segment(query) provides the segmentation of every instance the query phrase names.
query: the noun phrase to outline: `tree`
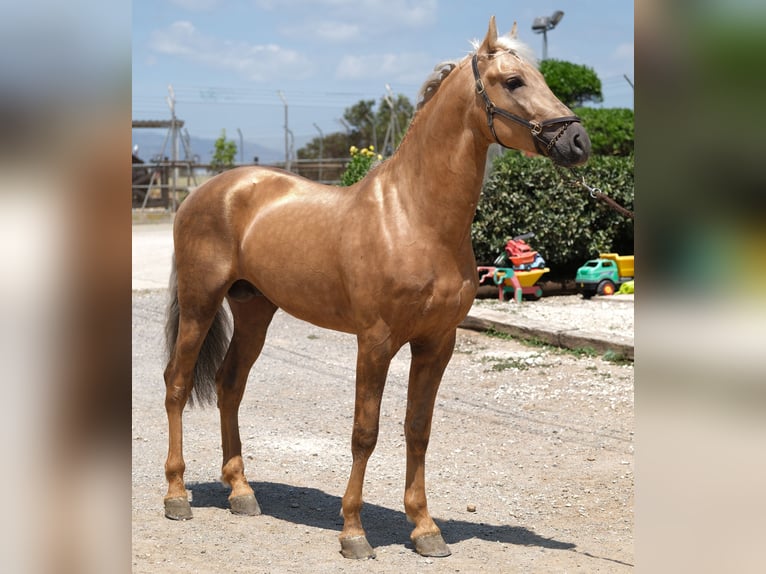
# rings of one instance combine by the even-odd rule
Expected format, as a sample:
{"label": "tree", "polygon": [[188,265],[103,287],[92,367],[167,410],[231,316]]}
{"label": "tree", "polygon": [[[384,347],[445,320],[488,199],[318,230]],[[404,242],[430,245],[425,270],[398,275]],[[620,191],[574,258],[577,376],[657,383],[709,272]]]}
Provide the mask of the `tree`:
{"label": "tree", "polygon": [[[399,94],[391,100],[395,114],[396,122],[392,122],[392,107],[383,96],[377,104],[374,100],[361,100],[344,111],[343,118],[350,128],[349,133],[337,132],[326,135],[323,141],[323,154],[325,158],[336,157],[347,157],[351,145],[363,150],[371,145],[382,152],[387,151],[382,149],[390,126],[396,125],[398,129],[390,134],[391,152],[398,146],[405,133],[414,111],[413,105],[405,95]],[[299,159],[315,159],[319,157],[319,137],[315,137],[307,144],[298,150],[297,155]]]}
{"label": "tree", "polygon": [[361,100],[350,107],[345,109],[343,116],[344,120],[351,126],[351,132],[350,137],[358,148],[364,148],[369,145],[376,145],[378,121],[375,110],[375,100]]}
{"label": "tree", "polygon": [[231,140],[226,141],[226,133],[224,128],[219,138],[215,142],[215,150],[211,162],[211,170],[215,173],[220,173],[235,166],[234,161],[237,151],[237,147],[235,142]]}
{"label": "tree", "polygon": [[[325,135],[322,141],[322,154],[323,158],[344,158],[348,156],[350,146],[353,145],[351,136],[344,132],[335,132]],[[320,137],[315,137],[303,147],[297,150],[297,155],[298,159],[318,159],[320,156]]]}
{"label": "tree", "polygon": [[586,66],[553,59],[548,59],[540,62],[539,69],[553,93],[566,105],[571,108],[581,106],[587,102],[603,102],[601,82],[593,69]]}
{"label": "tree", "polygon": [[[391,99],[389,104],[385,97],[381,98],[380,104],[377,117],[378,127],[378,140],[381,147],[381,151],[386,155],[391,155],[401,142],[405,134],[414,113],[414,107],[406,96],[400,94]],[[382,149],[386,143],[385,134],[389,134],[391,139],[388,142],[392,149]],[[396,132],[388,133],[392,129],[396,130]],[[392,123],[392,117],[396,119]]]}

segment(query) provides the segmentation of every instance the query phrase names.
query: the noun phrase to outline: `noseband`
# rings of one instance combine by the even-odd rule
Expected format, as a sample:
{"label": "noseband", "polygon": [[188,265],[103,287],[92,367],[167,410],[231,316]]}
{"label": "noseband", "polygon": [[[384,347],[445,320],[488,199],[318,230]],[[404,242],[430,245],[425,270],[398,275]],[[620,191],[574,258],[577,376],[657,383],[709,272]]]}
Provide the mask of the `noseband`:
{"label": "noseband", "polygon": [[[545,120],[541,122],[534,120],[528,120],[495,106],[486,92],[484,84],[479,74],[478,65],[478,55],[474,54],[472,60],[472,66],[477,93],[482,96],[485,104],[488,126],[497,143],[508,148],[512,147],[502,143],[495,132],[494,123],[494,116],[498,115],[515,122],[529,129],[534,139],[537,150],[544,156],[548,156],[553,146],[569,126],[574,122],[581,122],[580,118],[576,116],[567,116]],[[563,124],[547,143],[541,135],[544,129],[549,125]]]}

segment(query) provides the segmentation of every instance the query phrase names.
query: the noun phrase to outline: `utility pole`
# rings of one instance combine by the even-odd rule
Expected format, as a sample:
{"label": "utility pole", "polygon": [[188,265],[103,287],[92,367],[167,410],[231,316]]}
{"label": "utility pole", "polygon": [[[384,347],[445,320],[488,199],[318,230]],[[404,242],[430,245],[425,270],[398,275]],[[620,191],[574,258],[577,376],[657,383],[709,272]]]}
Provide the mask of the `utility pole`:
{"label": "utility pole", "polygon": [[291,166],[290,157],[289,135],[288,118],[288,103],[281,89],[278,94],[284,105],[284,113],[285,121],[284,119],[285,141],[285,170],[290,171]]}
{"label": "utility pole", "polygon": [[323,132],[319,126],[315,123],[312,124],[320,134],[319,147],[318,177],[318,181],[322,182],[323,158],[323,142],[324,136]]}
{"label": "utility pole", "polygon": [[378,143],[377,138],[377,134],[375,118],[373,114],[367,114],[366,118],[367,118],[371,125],[372,129],[373,144],[375,149],[376,153],[379,153]]}
{"label": "utility pole", "polygon": [[390,108],[391,112],[387,129],[383,145],[383,149],[379,152],[389,156],[393,154],[397,143],[396,140],[399,135],[399,127],[395,103],[392,90],[389,84],[386,84],[387,93],[383,98]]}
{"label": "utility pole", "polygon": [[177,165],[179,149],[178,150],[179,128],[175,112],[175,97],[172,85],[168,85],[168,90],[169,94],[167,98],[167,102],[170,108],[171,114],[171,123],[172,141],[171,150],[172,180],[172,194],[171,211],[175,213],[177,201],[176,194],[178,175],[178,169]]}
{"label": "utility pole", "polygon": [[350,139],[351,134],[351,130],[350,127],[343,117],[337,119],[337,121],[343,126],[346,133],[346,143],[347,149],[350,144],[351,138]]}
{"label": "utility pole", "polygon": [[243,136],[242,132],[239,127],[238,129],[237,127],[237,131],[239,135],[240,145],[240,164],[244,164],[244,149]]}
{"label": "utility pole", "polygon": [[630,86],[634,94],[634,85],[630,78],[629,78],[627,74],[623,74],[624,79],[625,79]]}

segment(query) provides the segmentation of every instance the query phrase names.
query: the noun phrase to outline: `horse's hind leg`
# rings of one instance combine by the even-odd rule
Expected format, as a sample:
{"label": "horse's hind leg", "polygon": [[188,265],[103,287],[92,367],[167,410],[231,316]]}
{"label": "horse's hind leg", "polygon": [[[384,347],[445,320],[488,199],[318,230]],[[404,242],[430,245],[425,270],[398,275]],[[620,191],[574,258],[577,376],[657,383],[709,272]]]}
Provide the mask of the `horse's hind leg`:
{"label": "horse's hind leg", "polygon": [[442,557],[450,555],[449,549],[444,541],[439,528],[432,519],[428,510],[425,489],[425,458],[430,436],[431,425],[436,395],[445,369],[452,355],[455,341],[455,331],[440,339],[411,344],[412,357],[408,389],[408,397],[405,424],[405,432],[407,448],[407,462],[404,504],[407,517],[415,524],[411,539],[417,552],[425,556]]}
{"label": "horse's hind leg", "polygon": [[168,490],[164,500],[166,517],[177,520],[185,520],[193,517],[183,479],[185,468],[182,444],[183,440],[182,413],[194,386],[195,366],[204,343],[209,344],[208,332],[215,329],[223,329],[220,324],[213,326],[214,322],[221,323],[222,317],[217,314],[224,294],[219,297],[210,296],[204,304],[194,305],[182,305],[178,311],[178,329],[174,340],[168,364],[164,374],[166,386],[165,406],[168,420],[169,440],[168,454],[165,466],[165,473],[168,484]]}
{"label": "horse's hind leg", "polygon": [[234,332],[229,349],[216,378],[216,385],[220,415],[223,454],[222,473],[222,480],[233,488],[229,497],[232,512],[236,514],[255,515],[260,513],[259,505],[244,473],[244,463],[242,458],[238,419],[238,411],[244,392],[250,369],[262,350],[267,330],[277,307],[263,296],[255,296],[245,301],[238,301],[231,296],[229,302],[234,318]]}

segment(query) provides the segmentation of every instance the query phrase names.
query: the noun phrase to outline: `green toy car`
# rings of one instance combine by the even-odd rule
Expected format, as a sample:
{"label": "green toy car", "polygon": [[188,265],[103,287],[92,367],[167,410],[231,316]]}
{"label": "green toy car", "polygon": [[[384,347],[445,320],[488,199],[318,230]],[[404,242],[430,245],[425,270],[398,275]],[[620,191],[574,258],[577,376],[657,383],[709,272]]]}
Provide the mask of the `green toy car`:
{"label": "green toy car", "polygon": [[589,260],[577,270],[575,281],[579,292],[585,300],[595,295],[613,295],[622,284],[634,280],[634,256],[621,256],[614,253],[601,253],[598,259]]}

